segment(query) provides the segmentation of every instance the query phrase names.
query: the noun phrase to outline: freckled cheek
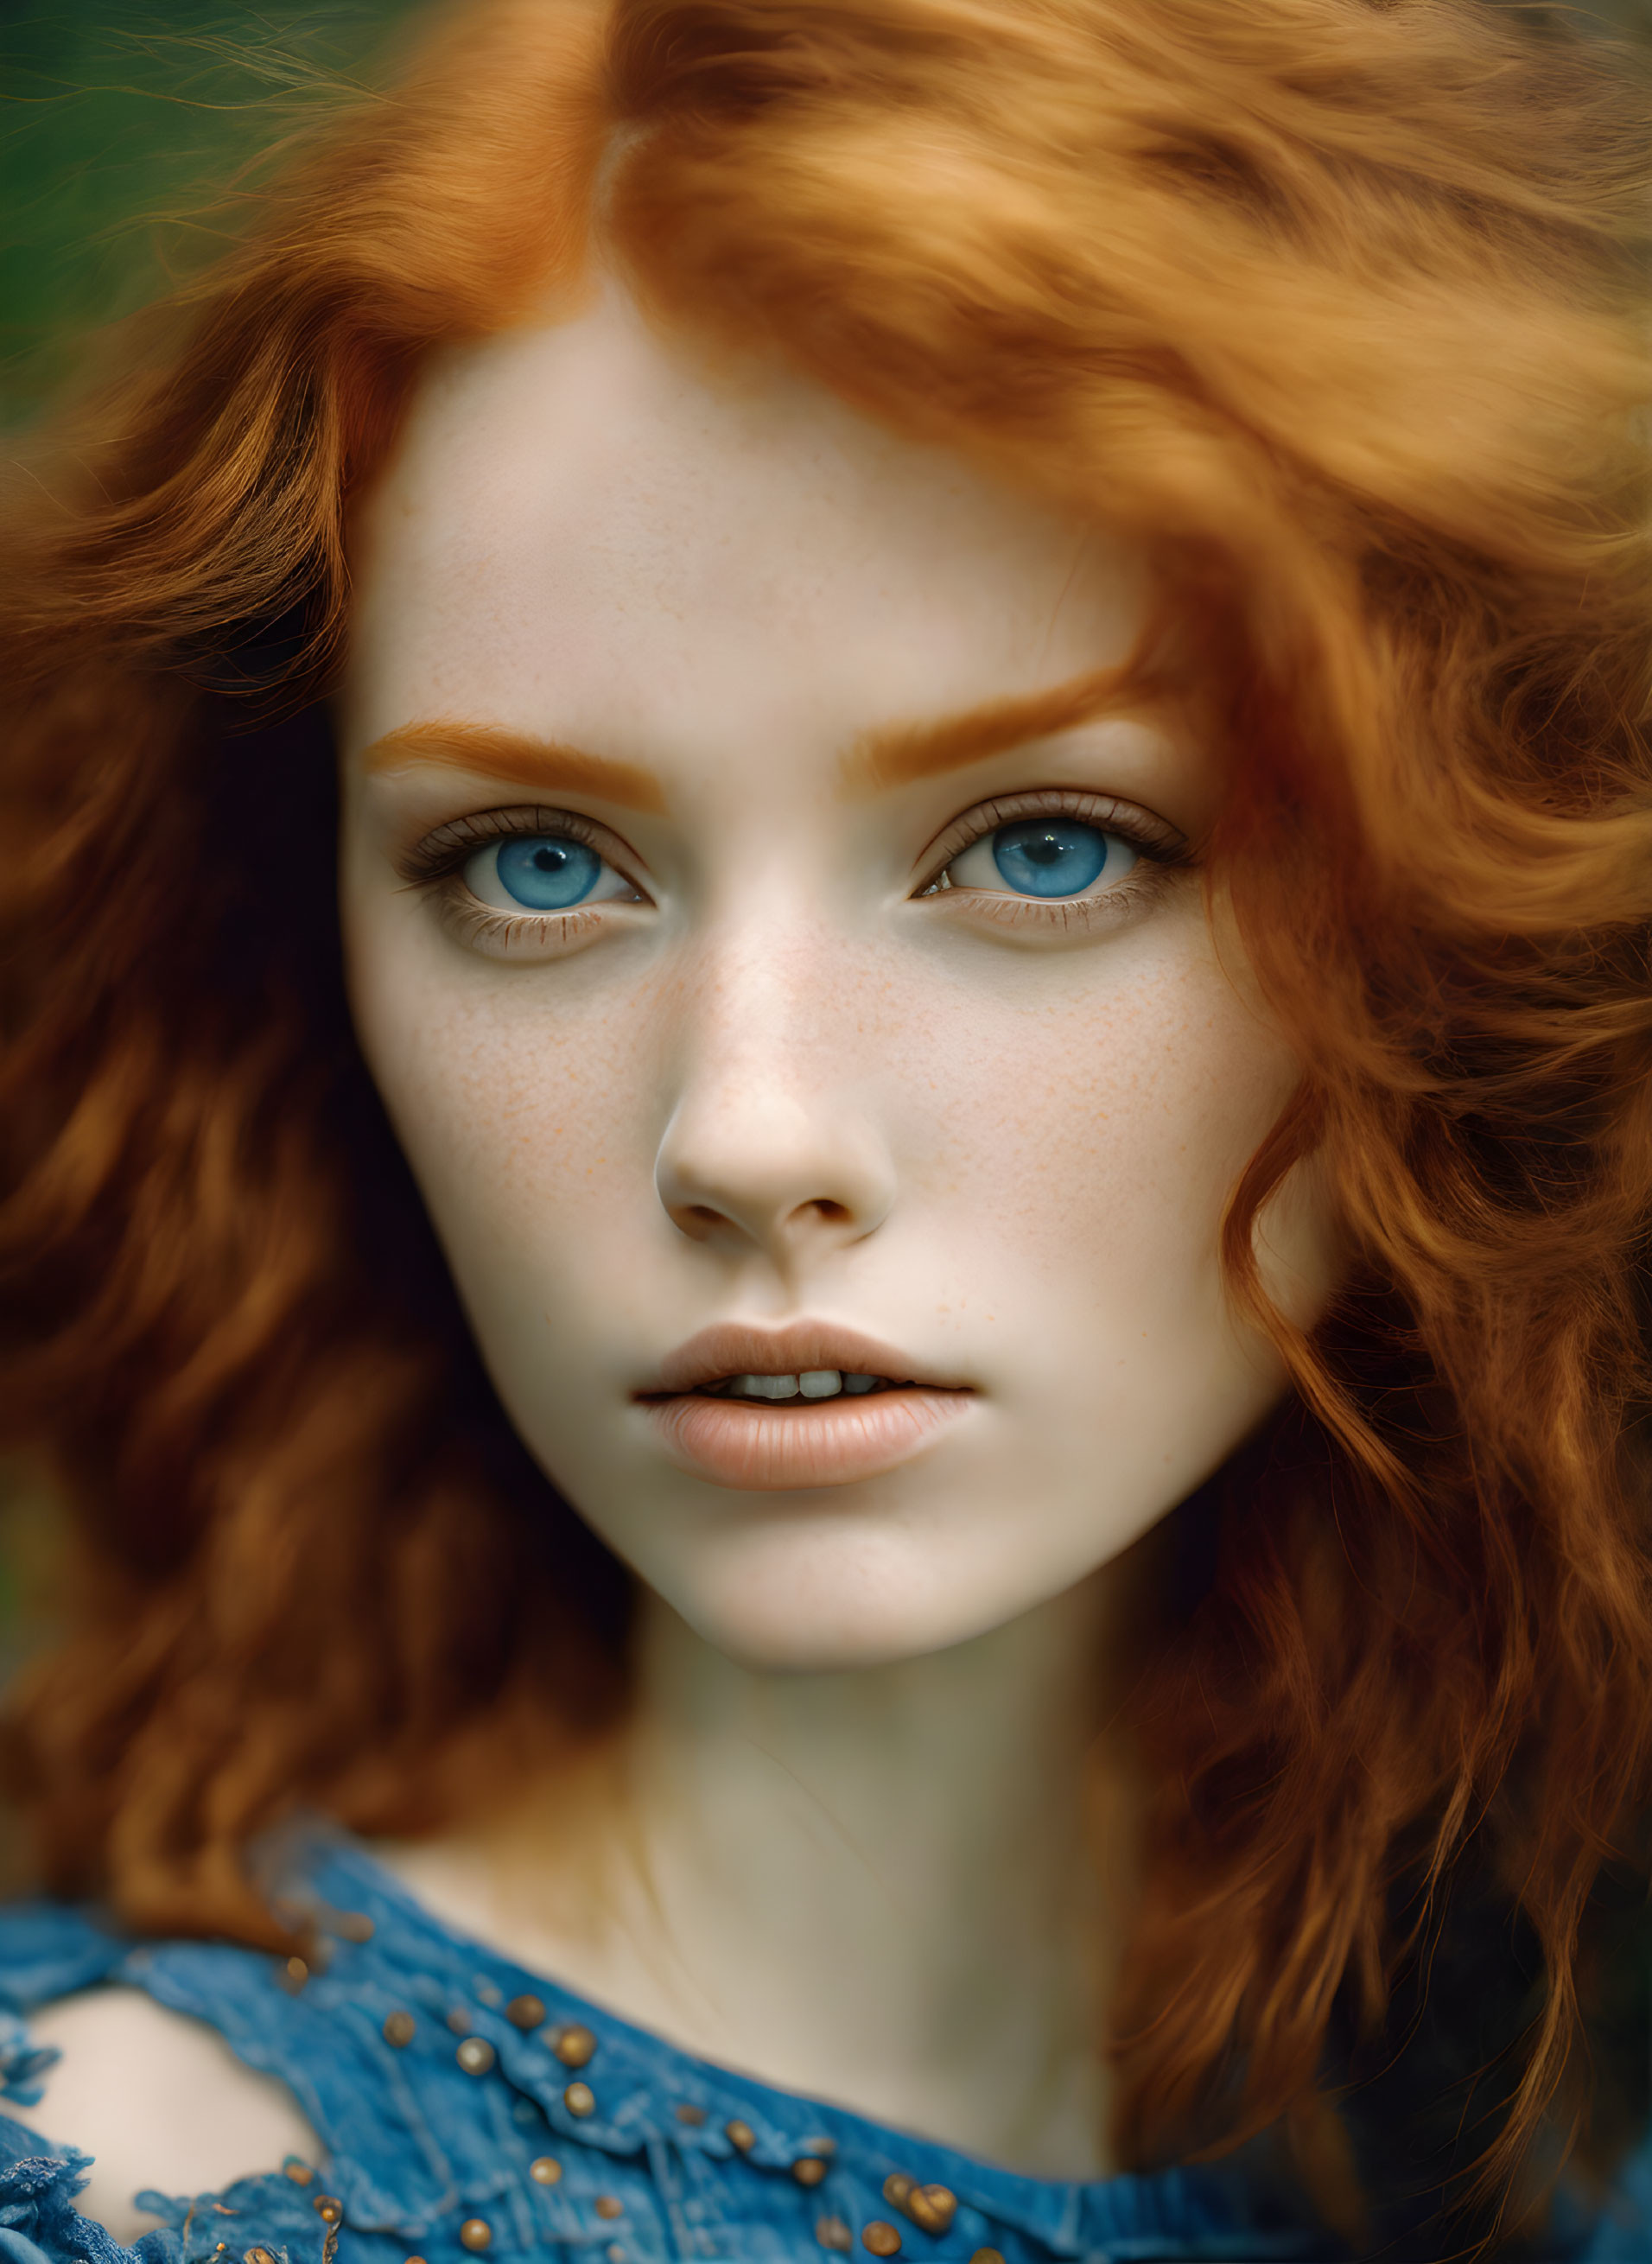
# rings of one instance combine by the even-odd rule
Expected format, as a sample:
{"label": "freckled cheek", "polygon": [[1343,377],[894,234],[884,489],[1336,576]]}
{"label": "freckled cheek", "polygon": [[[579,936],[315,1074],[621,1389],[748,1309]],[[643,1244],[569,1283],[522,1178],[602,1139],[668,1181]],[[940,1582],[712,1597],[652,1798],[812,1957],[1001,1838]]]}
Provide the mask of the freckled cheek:
{"label": "freckled cheek", "polygon": [[1178,1272],[1184,1290],[1214,1284],[1213,1259],[1222,1210],[1235,1180],[1288,1098],[1296,1074],[1286,1048],[1244,1009],[1216,968],[1194,961],[1156,970],[1142,983],[1062,1003],[1047,1012],[979,1017],[942,1039],[929,1080],[938,1096],[931,1155],[914,1157],[909,1179],[953,1212],[973,1239],[984,1229],[1018,1273],[1038,1272],[1047,1282],[1151,1280],[1168,1294]]}
{"label": "freckled cheek", "polygon": [[646,1131],[655,1114],[645,1014],[607,1014],[547,1001],[538,970],[515,969],[460,988],[391,968],[378,976],[365,968],[356,983],[358,1024],[367,1058],[438,1225],[461,1274],[479,1263],[520,1263],[526,1247],[546,1248],[565,1229],[611,1230],[623,1207],[634,1212],[637,1176],[652,1160]]}

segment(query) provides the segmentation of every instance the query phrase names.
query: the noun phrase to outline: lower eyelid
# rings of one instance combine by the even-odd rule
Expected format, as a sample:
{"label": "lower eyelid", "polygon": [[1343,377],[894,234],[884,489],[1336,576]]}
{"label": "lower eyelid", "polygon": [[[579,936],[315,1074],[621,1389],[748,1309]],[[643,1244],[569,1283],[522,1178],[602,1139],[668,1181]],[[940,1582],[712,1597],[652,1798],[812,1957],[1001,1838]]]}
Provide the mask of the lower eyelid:
{"label": "lower eyelid", "polygon": [[565,912],[535,913],[525,909],[519,916],[500,912],[472,896],[460,882],[457,891],[448,887],[438,895],[437,909],[443,927],[460,943],[489,957],[532,959],[542,954],[548,955],[596,933],[601,925],[601,905],[578,906]]}
{"label": "lower eyelid", "polygon": [[1049,933],[1110,925],[1157,896],[1173,879],[1177,868],[1143,856],[1126,876],[1105,889],[1068,897],[1040,898],[1008,889],[975,889],[967,884],[924,892],[927,899],[949,903],[962,916],[1009,927],[1040,928]]}

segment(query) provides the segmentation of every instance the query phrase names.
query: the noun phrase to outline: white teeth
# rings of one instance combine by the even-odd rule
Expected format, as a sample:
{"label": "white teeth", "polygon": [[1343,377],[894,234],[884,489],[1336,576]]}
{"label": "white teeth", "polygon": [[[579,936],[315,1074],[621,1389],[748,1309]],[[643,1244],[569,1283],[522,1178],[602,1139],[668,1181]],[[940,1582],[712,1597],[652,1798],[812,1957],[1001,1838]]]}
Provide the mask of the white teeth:
{"label": "white teeth", "polygon": [[834,1369],[819,1369],[790,1374],[747,1374],[727,1378],[707,1388],[721,1396],[782,1402],[801,1398],[809,1401],[825,1401],[843,1394],[859,1395],[873,1391],[885,1380],[870,1375],[846,1373]]}
{"label": "white teeth", "polygon": [[808,1368],[795,1376],[726,1376],[718,1383],[704,1383],[700,1390],[710,1390],[721,1399],[837,1399],[840,1392],[876,1392],[880,1383],[888,1383],[888,1376],[850,1376],[840,1368]]}

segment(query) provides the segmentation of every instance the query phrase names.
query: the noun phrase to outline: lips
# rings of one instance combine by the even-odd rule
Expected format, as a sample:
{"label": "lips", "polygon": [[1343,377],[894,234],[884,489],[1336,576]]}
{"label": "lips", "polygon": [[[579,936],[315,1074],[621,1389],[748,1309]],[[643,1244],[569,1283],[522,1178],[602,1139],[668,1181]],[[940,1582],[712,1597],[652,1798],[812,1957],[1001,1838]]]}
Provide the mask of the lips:
{"label": "lips", "polygon": [[[768,1491],[845,1485],[897,1469],[964,1417],[976,1395],[961,1379],[929,1371],[895,1346],[833,1324],[801,1321],[772,1332],[737,1324],[721,1324],[697,1334],[663,1361],[656,1375],[636,1396],[669,1458],[685,1470],[735,1490]],[[876,1390],[821,1397],[801,1390],[779,1404],[749,1396],[729,1397],[729,1389],[765,1377],[823,1377],[833,1370],[844,1376],[879,1378]]]}
{"label": "lips", "polygon": [[940,1391],[967,1391],[964,1379],[927,1369],[895,1346],[836,1324],[802,1320],[772,1332],[742,1324],[720,1324],[697,1333],[663,1361],[656,1377],[636,1395],[645,1401],[698,1390],[703,1387],[747,1375],[796,1375],[830,1371],[875,1376],[891,1382]]}

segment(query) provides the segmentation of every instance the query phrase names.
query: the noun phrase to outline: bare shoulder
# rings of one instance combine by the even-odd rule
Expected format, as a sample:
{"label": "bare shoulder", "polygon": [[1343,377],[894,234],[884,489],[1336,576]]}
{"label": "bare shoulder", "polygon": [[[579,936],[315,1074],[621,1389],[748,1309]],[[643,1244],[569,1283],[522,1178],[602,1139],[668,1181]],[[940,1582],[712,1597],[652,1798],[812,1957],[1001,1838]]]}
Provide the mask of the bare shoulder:
{"label": "bare shoulder", "polygon": [[134,2207],[134,2195],[149,2188],[178,2196],[220,2190],[238,2177],[276,2170],[289,2153],[317,2161],[321,2152],[314,2132],[281,2083],[239,2062],[221,2037],[203,2023],[160,2006],[138,1989],[116,1985],[62,1999],[30,2018],[31,2037],[62,2052],[38,2106],[3,2110],[55,2142],[73,2144],[95,2157],[89,2186],[77,2206],[128,2241],[156,2221]]}

